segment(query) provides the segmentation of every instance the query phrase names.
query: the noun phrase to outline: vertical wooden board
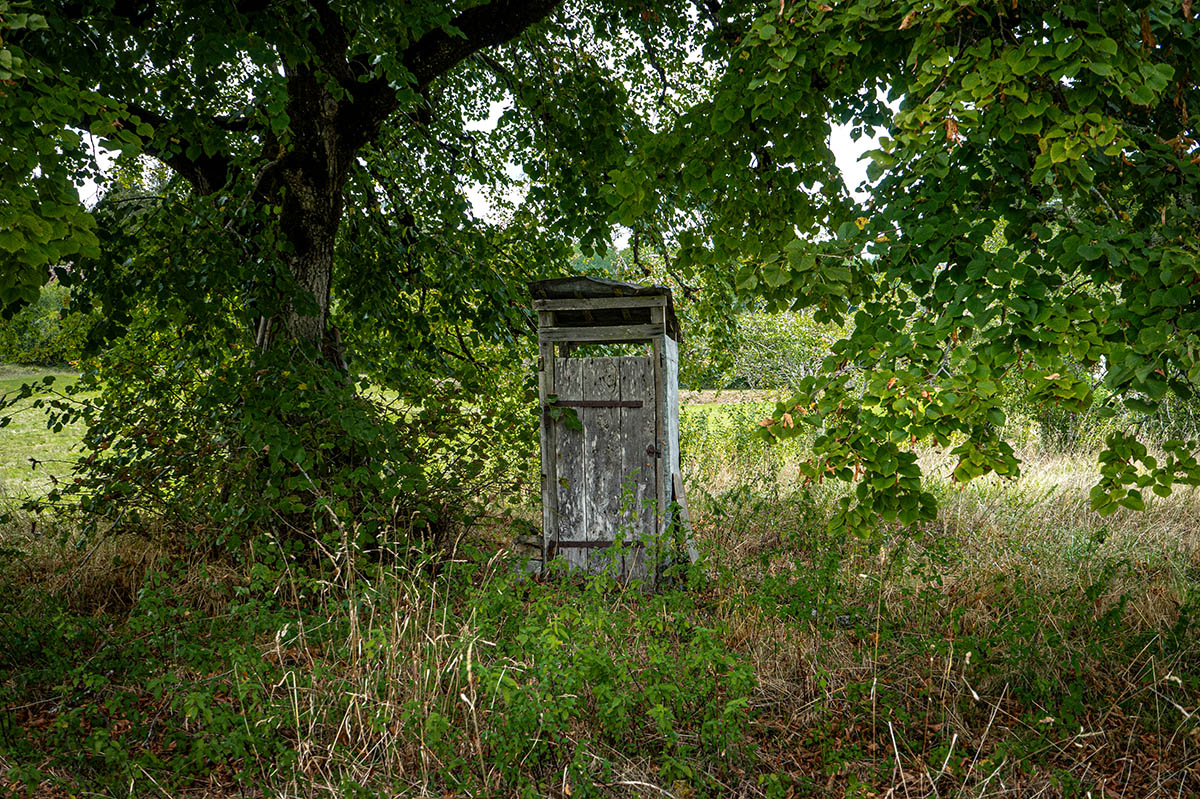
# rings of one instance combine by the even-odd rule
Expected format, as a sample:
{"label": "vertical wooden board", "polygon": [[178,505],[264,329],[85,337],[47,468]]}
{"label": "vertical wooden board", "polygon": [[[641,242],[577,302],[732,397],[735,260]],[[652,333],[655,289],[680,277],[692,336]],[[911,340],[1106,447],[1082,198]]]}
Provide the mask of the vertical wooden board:
{"label": "vertical wooden board", "polygon": [[648,357],[627,357],[620,360],[621,401],[642,401],[642,408],[621,408],[622,473],[620,530],[624,533],[627,553],[623,563],[623,575],[626,580],[647,579],[645,548],[636,545],[650,540],[653,536],[657,502],[657,493],[655,460],[656,432],[655,393],[653,360]]}
{"label": "vertical wooden board", "polygon": [[[540,417],[539,434],[541,449],[541,462],[543,522],[542,558],[545,565],[548,547],[556,533],[557,527],[557,493],[554,487],[556,483],[554,455],[554,432],[544,412]],[[555,372],[554,347],[552,343],[539,343],[539,408],[544,410],[547,397],[555,393],[554,382]]]}
{"label": "vertical wooden board", "polygon": [[[587,485],[585,500],[585,518],[588,532],[587,539],[593,542],[612,542],[617,532],[621,482],[622,454],[620,435],[620,408],[588,407],[584,410],[585,460],[585,477]],[[583,399],[589,401],[616,401],[620,399],[619,357],[587,358],[583,372]],[[589,570],[597,573],[603,570],[613,553],[599,547],[586,549]]]}
{"label": "vertical wooden board", "polygon": [[679,444],[679,401],[678,378],[678,344],[669,337],[664,337],[664,374],[666,434],[671,454],[668,462],[672,474],[681,474]]}
{"label": "vertical wooden board", "polygon": [[[683,504],[680,440],[678,373],[678,343],[667,335],[664,339],[664,366],[666,433],[669,444],[670,454],[668,461],[671,477],[666,479],[671,481],[673,490],[677,479],[680,490],[676,500]],[[683,540],[672,542],[673,546],[682,546],[685,552],[690,538],[690,522],[686,526],[681,523],[679,529]],[[677,549],[677,554],[683,554]]]}
{"label": "vertical wooden board", "polygon": [[[557,478],[555,488],[557,496],[558,521],[556,530],[557,542],[586,540],[586,525],[584,499],[587,489],[584,458],[584,431],[570,429],[563,420],[554,424],[556,443],[554,453],[557,464]],[[583,358],[557,358],[556,363],[556,393],[560,400],[570,401],[582,398]],[[585,549],[565,547],[557,551],[573,567],[586,567]],[[582,409],[576,409],[582,422]]]}
{"label": "vertical wooden board", "polygon": [[649,537],[647,553],[648,557],[647,569],[652,575],[657,569],[657,561],[659,557],[660,542],[666,529],[668,504],[670,493],[668,486],[671,474],[665,468],[665,455],[667,451],[664,446],[666,440],[665,429],[665,392],[663,362],[663,342],[666,338],[661,336],[654,339],[652,343],[652,362],[654,374],[656,457],[655,462],[655,477],[657,498],[654,531]]}
{"label": "vertical wooden board", "polygon": [[[661,378],[660,395],[662,399],[660,433],[663,439],[661,446],[662,470],[660,474],[667,503],[674,497],[673,481],[675,475],[680,474],[679,445],[678,348],[677,343],[667,335],[661,338],[660,361]],[[664,549],[663,556],[673,555],[676,542],[669,540],[670,528],[675,521],[668,506],[660,516],[659,532]]]}
{"label": "vertical wooden board", "polygon": [[684,548],[690,563],[695,563],[698,559],[698,550],[693,537],[692,526],[681,474],[676,473],[673,479],[673,486],[675,494],[675,499],[679,506],[680,522],[680,530],[684,540]]}

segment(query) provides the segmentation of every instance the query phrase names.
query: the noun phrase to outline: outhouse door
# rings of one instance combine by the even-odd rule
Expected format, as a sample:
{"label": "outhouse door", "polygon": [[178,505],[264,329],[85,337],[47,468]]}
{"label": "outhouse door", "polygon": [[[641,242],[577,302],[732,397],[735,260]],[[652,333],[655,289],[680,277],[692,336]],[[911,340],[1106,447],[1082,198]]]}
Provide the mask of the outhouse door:
{"label": "outhouse door", "polygon": [[[558,406],[573,409],[583,429],[568,423],[562,414],[553,424],[557,475],[557,525],[549,543],[549,557],[560,556],[573,566],[595,573],[608,569],[624,579],[641,579],[647,577],[647,549],[655,540],[658,494],[656,392],[654,365],[651,357],[555,358],[554,385]],[[619,539],[623,546],[615,550],[609,548]]]}

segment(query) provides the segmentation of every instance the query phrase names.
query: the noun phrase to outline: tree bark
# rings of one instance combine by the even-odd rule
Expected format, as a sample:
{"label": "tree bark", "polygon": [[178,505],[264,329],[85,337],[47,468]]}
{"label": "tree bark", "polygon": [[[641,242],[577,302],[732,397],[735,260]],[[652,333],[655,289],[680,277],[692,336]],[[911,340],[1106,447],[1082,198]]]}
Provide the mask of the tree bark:
{"label": "tree bark", "polygon": [[312,302],[314,309],[294,303],[285,308],[273,330],[266,337],[265,346],[274,346],[285,342],[306,344],[325,350],[331,342],[326,342],[335,245],[344,207],[343,191],[357,147],[344,141],[339,119],[339,103],[309,65],[285,68],[289,91],[288,113],[293,126],[293,145],[280,160],[278,178],[281,190],[280,230],[288,247],[283,258],[299,288]]}

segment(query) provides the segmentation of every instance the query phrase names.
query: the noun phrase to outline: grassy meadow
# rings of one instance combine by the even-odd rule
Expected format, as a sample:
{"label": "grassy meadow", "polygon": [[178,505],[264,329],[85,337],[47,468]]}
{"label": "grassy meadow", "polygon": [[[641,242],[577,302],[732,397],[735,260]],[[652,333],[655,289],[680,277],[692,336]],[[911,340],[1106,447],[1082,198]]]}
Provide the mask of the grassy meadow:
{"label": "grassy meadow", "polygon": [[[18,500],[47,485],[44,469],[28,470],[28,460],[69,462],[79,430],[49,431],[31,408],[0,432],[0,496],[8,515],[0,534],[0,790],[19,796],[209,796],[834,797],[1183,797],[1200,795],[1200,493],[1186,490],[1104,519],[1087,510],[1095,456],[1050,447],[1034,427],[1021,434],[1024,478],[953,484],[946,456],[928,451],[921,460],[943,507],[937,521],[915,530],[887,529],[876,542],[832,537],[824,527],[842,488],[798,481],[802,444],[766,447],[751,434],[766,406],[726,394],[684,406],[681,423],[687,489],[702,561],[653,593],[605,582],[524,578],[505,545],[528,522],[502,516],[488,520],[487,533],[466,530],[449,556],[390,564],[342,560],[272,568],[270,551],[236,563],[129,532],[78,547],[68,520],[21,510]],[[28,375],[1,375],[3,392]]]}
{"label": "grassy meadow", "polygon": [[[0,428],[0,501],[23,499],[43,493],[53,485],[52,477],[67,474],[74,459],[72,448],[83,430],[69,429],[55,433],[47,427],[45,416],[32,407],[33,403],[32,399],[20,402],[12,414],[12,421],[6,428]],[[73,373],[63,370],[30,369],[0,365],[0,396],[18,393],[22,384],[39,381],[48,376],[54,376],[56,386],[64,386],[74,379]]]}

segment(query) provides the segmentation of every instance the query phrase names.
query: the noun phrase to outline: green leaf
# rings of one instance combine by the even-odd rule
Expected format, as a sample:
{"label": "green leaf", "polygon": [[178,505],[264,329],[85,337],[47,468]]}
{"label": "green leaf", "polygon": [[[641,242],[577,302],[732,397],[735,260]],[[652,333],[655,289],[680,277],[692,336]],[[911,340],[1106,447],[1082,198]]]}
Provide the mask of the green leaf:
{"label": "green leaf", "polygon": [[754,290],[758,284],[758,277],[755,271],[752,267],[743,267],[738,273],[735,285],[739,291],[749,292]]}
{"label": "green leaf", "polygon": [[762,273],[764,282],[771,288],[777,288],[789,282],[790,278],[789,273],[776,263],[768,263],[763,266]]}
{"label": "green leaf", "polygon": [[1132,412],[1143,414],[1153,414],[1157,409],[1159,404],[1134,397],[1125,398],[1125,404]]}
{"label": "green leaf", "polygon": [[1135,511],[1144,511],[1146,507],[1140,491],[1131,488],[1126,495],[1119,501],[1119,505]]}

